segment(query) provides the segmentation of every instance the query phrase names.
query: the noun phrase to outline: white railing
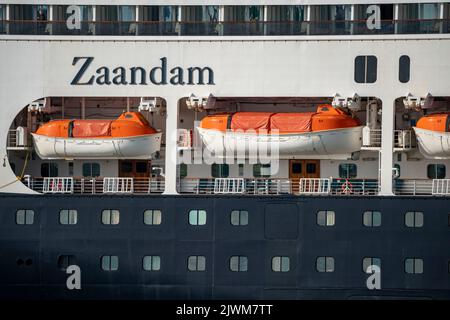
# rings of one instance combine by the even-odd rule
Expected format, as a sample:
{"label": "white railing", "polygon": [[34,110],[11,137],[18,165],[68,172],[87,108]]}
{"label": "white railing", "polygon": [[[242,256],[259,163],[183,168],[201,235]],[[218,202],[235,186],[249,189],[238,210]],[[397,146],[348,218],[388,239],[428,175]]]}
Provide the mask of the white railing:
{"label": "white railing", "polygon": [[430,179],[395,179],[394,182],[394,190],[396,195],[433,195],[433,181]]}
{"label": "white railing", "polygon": [[413,131],[411,130],[394,130],[394,146],[395,148],[406,149],[411,149],[413,146],[413,140],[414,142],[413,135]]}
{"label": "white railing", "polygon": [[331,179],[327,178],[301,178],[299,182],[299,194],[329,194],[331,191]]}
{"label": "white railing", "polygon": [[20,150],[27,149],[30,147],[28,131],[26,127],[20,127],[20,126],[15,129],[11,129],[8,131],[7,142],[7,149],[10,150]]}
{"label": "white railing", "polygon": [[450,179],[433,179],[432,184],[432,195],[450,195]]}
{"label": "white railing", "polygon": [[367,147],[372,148],[381,147],[382,137],[382,130],[380,129],[370,129],[370,131],[367,131],[363,130],[363,147]]}
{"label": "white railing", "polygon": [[214,193],[217,194],[230,194],[243,193],[245,192],[245,188],[244,179],[242,178],[216,178],[214,181]]}
{"label": "white railing", "polygon": [[103,180],[103,193],[129,194],[133,193],[134,188],[133,179],[134,178],[110,177],[105,177]]}
{"label": "white railing", "polygon": [[73,193],[74,191],[74,182],[72,177],[46,177],[43,181],[42,193]]}

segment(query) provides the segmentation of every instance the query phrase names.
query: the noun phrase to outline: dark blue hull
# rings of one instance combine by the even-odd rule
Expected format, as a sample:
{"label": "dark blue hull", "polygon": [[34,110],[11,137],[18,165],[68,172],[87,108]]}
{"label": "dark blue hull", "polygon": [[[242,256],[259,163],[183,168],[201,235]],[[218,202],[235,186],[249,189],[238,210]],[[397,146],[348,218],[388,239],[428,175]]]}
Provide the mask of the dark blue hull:
{"label": "dark blue hull", "polygon": [[[450,299],[449,245],[450,241],[449,201],[443,198],[369,197],[212,196],[42,196],[0,195],[0,298],[71,299],[298,299],[418,298]],[[74,256],[81,270],[81,290],[68,290],[66,286],[67,275],[58,263],[62,255]],[[381,290],[370,290],[365,286],[368,275],[363,270],[362,260],[367,257],[381,258]],[[422,227],[413,228],[405,226],[405,215],[407,211],[423,212],[424,222]],[[332,209],[335,213],[335,225],[326,227],[317,225],[317,211]],[[104,209],[120,210],[120,222],[116,225],[102,225],[101,214]],[[364,211],[379,211],[382,215],[382,224],[378,227],[363,226]],[[21,209],[35,210],[34,223],[30,225],[16,224],[16,212]],[[143,212],[149,209],[162,211],[161,225],[144,225]],[[229,221],[232,210],[248,210],[248,225],[235,226]],[[193,209],[206,210],[206,225],[189,225],[189,211]],[[232,256],[248,257],[247,271],[236,272],[230,271],[230,260]],[[101,258],[106,255],[117,256],[119,260],[118,271],[102,271]],[[423,262],[423,272],[414,274],[405,272],[405,259],[420,258]],[[60,209],[77,210],[77,225],[61,225]],[[188,271],[188,256],[205,256],[205,271]],[[317,272],[317,257],[334,257],[334,272]],[[289,257],[289,272],[276,272],[272,271],[272,257]],[[143,256],[159,256],[161,262],[159,271],[144,271]]]}

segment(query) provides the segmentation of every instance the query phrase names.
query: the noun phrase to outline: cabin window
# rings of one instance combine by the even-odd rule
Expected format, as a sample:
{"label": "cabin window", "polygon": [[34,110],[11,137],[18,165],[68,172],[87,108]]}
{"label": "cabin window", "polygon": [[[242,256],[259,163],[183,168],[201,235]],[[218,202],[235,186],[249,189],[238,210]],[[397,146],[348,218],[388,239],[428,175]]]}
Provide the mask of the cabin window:
{"label": "cabin window", "polygon": [[148,162],[146,161],[137,161],[136,164],[136,173],[147,173],[148,171]]}
{"label": "cabin window", "polygon": [[239,226],[248,225],[248,211],[242,210],[233,210],[231,213],[231,224],[235,226]]}
{"label": "cabin window", "polygon": [[377,58],[374,56],[357,56],[355,59],[355,68],[354,79],[356,83],[375,83],[377,79]]}
{"label": "cabin window", "polygon": [[399,60],[399,80],[401,83],[405,83],[409,82],[410,78],[410,60],[409,56],[405,55],[402,55]]}
{"label": "cabin window", "polygon": [[69,162],[68,165],[68,174],[69,176],[73,176],[74,174],[74,164],[73,162]]}
{"label": "cabin window", "polygon": [[339,177],[348,179],[351,178],[356,178],[357,176],[357,164],[347,163],[345,164],[340,164],[339,167]]}
{"label": "cabin window", "polygon": [[423,227],[424,221],[424,217],[422,212],[406,212],[405,217],[405,225],[408,227],[413,227],[418,228]]}
{"label": "cabin window", "polygon": [[120,171],[123,173],[132,173],[133,171],[133,163],[130,161],[122,161],[120,164]]}
{"label": "cabin window", "polygon": [[187,164],[181,163],[179,166],[179,174],[181,179],[186,177],[187,175]]}
{"label": "cabin window", "polygon": [[204,256],[189,256],[188,259],[188,270],[191,271],[205,271],[206,269],[206,257]]}
{"label": "cabin window", "polygon": [[82,170],[83,177],[99,177],[100,175],[100,164],[98,163],[83,163]]}
{"label": "cabin window", "polygon": [[270,163],[268,164],[257,164],[253,165],[253,176],[257,178],[260,177],[270,177],[271,175],[271,168]]}
{"label": "cabin window", "polygon": [[272,258],[272,271],[277,272],[289,272],[290,268],[290,258],[286,256],[276,256]]}
{"label": "cabin window", "polygon": [[106,255],[108,256],[102,256],[101,261],[101,266],[102,270],[107,271],[117,271],[119,268],[119,260],[118,256],[112,256]]}
{"label": "cabin window", "polygon": [[102,211],[102,215],[101,220],[102,220],[102,224],[107,225],[115,225],[119,224],[120,216],[120,212],[117,210],[112,210],[108,209]]}
{"label": "cabin window", "polygon": [[422,274],[423,272],[423,259],[419,258],[409,258],[405,259],[405,272],[409,274]]}
{"label": "cabin window", "polygon": [[364,226],[369,227],[377,227],[381,226],[381,212],[377,211],[365,211],[363,214],[363,222]]}
{"label": "cabin window", "polygon": [[58,268],[63,271],[66,271],[67,268],[72,265],[76,265],[77,264],[77,260],[75,256],[73,255],[60,255],[58,258]]}
{"label": "cabin window", "polygon": [[317,224],[320,226],[334,226],[335,224],[335,212],[333,211],[318,211],[317,214]]}
{"label": "cabin window", "polygon": [[215,178],[227,178],[229,175],[229,165],[227,164],[212,164],[211,169],[211,176]]}
{"label": "cabin window", "polygon": [[30,258],[29,258],[25,260],[20,258],[16,260],[17,267],[18,266],[20,267],[25,266],[31,266],[33,264],[33,260]]}
{"label": "cabin window", "polygon": [[77,224],[77,210],[72,210],[62,209],[64,210],[60,210],[59,217],[60,224],[65,225],[72,225]]}
{"label": "cabin window", "polygon": [[161,267],[161,257],[159,256],[144,256],[143,261],[143,270],[148,271],[159,271]]}
{"label": "cabin window", "polygon": [[245,176],[244,175],[244,164],[239,164],[238,167],[238,173],[239,177]]}
{"label": "cabin window", "polygon": [[189,213],[189,224],[192,225],[205,225],[206,223],[207,214],[205,210],[190,210]]}
{"label": "cabin window", "polygon": [[232,256],[231,258],[230,256],[229,266],[231,271],[236,272],[246,272],[248,269],[248,257],[244,256]]}
{"label": "cabin window", "polygon": [[302,172],[302,163],[300,162],[294,162],[291,164],[292,170],[292,174],[301,174]]}
{"label": "cabin window", "polygon": [[58,175],[58,165],[55,163],[42,163],[41,166],[41,177],[57,177]]}
{"label": "cabin window", "polygon": [[371,273],[373,272],[369,272],[368,268],[371,266],[376,266],[381,269],[381,260],[380,258],[370,257],[364,257],[363,260],[362,266],[363,268],[363,272],[367,273]]}
{"label": "cabin window", "polygon": [[335,262],[333,257],[327,257],[321,256],[323,257],[317,257],[316,262],[316,270],[319,272],[334,272],[335,268]]}
{"label": "cabin window", "polygon": [[32,225],[34,222],[34,211],[32,210],[27,210],[21,209],[16,211],[16,224],[21,225]]}
{"label": "cabin window", "polygon": [[162,212],[159,210],[145,210],[144,213],[144,224],[147,225],[160,225],[162,221]]}
{"label": "cabin window", "polygon": [[430,179],[444,179],[446,176],[446,166],[443,164],[429,164],[427,167],[427,177]]}

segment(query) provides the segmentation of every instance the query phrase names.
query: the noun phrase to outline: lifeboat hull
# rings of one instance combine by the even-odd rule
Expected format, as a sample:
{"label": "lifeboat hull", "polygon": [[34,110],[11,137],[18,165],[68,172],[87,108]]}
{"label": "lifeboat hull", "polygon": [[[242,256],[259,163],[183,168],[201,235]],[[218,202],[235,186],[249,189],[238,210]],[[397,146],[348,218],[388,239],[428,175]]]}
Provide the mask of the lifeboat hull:
{"label": "lifeboat hull", "polygon": [[154,153],[160,150],[162,132],[139,136],[111,138],[69,138],[51,137],[32,133],[35,149],[38,155],[42,159],[150,159]]}
{"label": "lifeboat hull", "polygon": [[417,139],[419,150],[424,157],[428,159],[450,159],[450,132],[443,132],[428,130],[416,127],[412,129],[414,129]]}
{"label": "lifeboat hull", "polygon": [[324,158],[339,155],[349,155],[354,152],[360,151],[362,144],[362,126],[346,128],[332,130],[291,134],[274,135],[266,134],[248,134],[244,132],[235,132],[229,131],[225,132],[217,130],[201,128],[197,128],[202,141],[206,147],[214,156],[221,157],[226,157],[234,151],[238,156],[243,154],[247,158],[251,157],[249,151],[260,150],[257,157],[266,154],[271,154],[271,157],[276,156],[270,150],[277,152],[280,158],[289,158],[305,156],[312,156]]}

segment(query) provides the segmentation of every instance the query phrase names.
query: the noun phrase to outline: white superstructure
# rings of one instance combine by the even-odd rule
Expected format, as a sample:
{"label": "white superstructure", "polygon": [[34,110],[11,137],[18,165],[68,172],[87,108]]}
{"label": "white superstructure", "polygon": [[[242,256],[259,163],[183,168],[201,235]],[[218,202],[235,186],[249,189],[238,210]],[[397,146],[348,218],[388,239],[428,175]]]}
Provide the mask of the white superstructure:
{"label": "white superstructure", "polygon": [[[380,29],[369,29],[367,22],[367,4],[360,1],[251,1],[244,5],[237,1],[122,1],[115,1],[114,7],[105,1],[79,1],[81,16],[80,29],[68,29],[67,20],[74,11],[67,12],[69,1],[0,1],[0,96],[2,101],[0,123],[0,156],[4,165],[0,167],[0,192],[28,193],[42,189],[32,186],[48,176],[73,177],[77,183],[91,186],[104,178],[132,177],[145,180],[144,193],[163,191],[167,194],[214,192],[215,179],[244,179],[253,193],[298,193],[299,179],[331,179],[334,194],[348,194],[348,179],[354,193],[387,195],[400,194],[433,194],[433,180],[449,178],[450,160],[425,159],[418,148],[412,128],[423,113],[449,109],[450,103],[449,61],[450,47],[450,3],[441,0],[425,4],[419,1],[376,1],[380,9]],[[209,112],[232,111],[267,111],[294,112],[314,110],[321,102],[352,110],[363,123],[361,152],[326,158],[299,155],[293,159],[281,159],[275,171],[266,165],[247,161],[227,164],[195,163],[190,161],[197,149],[195,123]],[[29,134],[47,119],[113,117],[125,110],[138,110],[142,96],[155,98],[164,108],[141,112],[163,133],[164,150],[148,164],[144,176],[135,175],[142,164],[120,162],[116,160],[61,160],[49,162],[36,157],[29,143],[17,144],[18,127],[24,127]],[[29,108],[30,103],[43,98],[48,98],[40,110]],[[97,165],[102,168],[98,176],[92,172]]]}

